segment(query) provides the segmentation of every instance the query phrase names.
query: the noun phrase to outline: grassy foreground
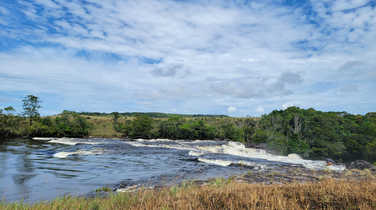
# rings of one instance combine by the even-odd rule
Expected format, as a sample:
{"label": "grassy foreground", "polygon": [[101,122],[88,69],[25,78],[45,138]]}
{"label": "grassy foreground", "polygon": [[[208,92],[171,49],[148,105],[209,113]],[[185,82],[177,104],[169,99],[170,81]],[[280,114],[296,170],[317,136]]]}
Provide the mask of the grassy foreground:
{"label": "grassy foreground", "polygon": [[95,198],[89,199],[69,197],[60,198],[48,203],[40,203],[31,205],[19,203],[9,204],[0,204],[0,209],[111,209],[376,209],[376,182],[372,181],[338,181],[332,179],[328,179],[315,183],[295,183],[283,185],[272,185],[250,184],[235,182],[216,181],[208,185],[202,186],[187,184],[176,187],[165,188],[157,190],[143,190],[133,193],[127,193],[113,194],[106,198]]}

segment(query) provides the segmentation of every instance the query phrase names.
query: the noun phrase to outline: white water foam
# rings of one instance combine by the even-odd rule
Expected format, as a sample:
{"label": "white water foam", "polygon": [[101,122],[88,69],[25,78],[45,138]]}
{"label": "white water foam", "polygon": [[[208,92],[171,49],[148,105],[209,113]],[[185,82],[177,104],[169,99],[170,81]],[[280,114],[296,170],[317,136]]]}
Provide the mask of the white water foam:
{"label": "white water foam", "polygon": [[203,152],[189,151],[188,155],[189,154],[191,156],[200,156],[206,154]]}
{"label": "white water foam", "polygon": [[218,160],[219,159],[214,160],[202,158],[198,158],[198,161],[210,164],[224,166],[230,166],[232,163],[232,161]]}
{"label": "white water foam", "polygon": [[102,154],[105,152],[102,150],[93,150],[89,151],[79,150],[78,151],[72,152],[59,152],[54,154],[53,157],[58,158],[67,158],[68,156],[75,155],[97,155]]}
{"label": "white water foam", "polygon": [[131,185],[133,186],[129,186],[125,188],[121,188],[116,190],[117,194],[118,193],[132,192],[137,191],[137,189],[141,186],[139,185]]}
{"label": "white water foam", "polygon": [[50,143],[54,143],[68,145],[73,146],[79,144],[86,144],[95,145],[100,144],[99,142],[95,142],[87,141],[81,139],[73,138],[64,138],[66,137],[60,138],[48,138],[38,137],[34,137],[33,140],[46,141]]}
{"label": "white water foam", "polygon": [[266,166],[252,162],[242,161],[232,161],[216,159],[215,160],[203,158],[198,158],[198,161],[214,165],[224,166],[237,165],[249,167],[260,169],[262,169]]}
{"label": "white water foam", "polygon": [[[307,168],[317,170],[327,169],[330,170],[341,171],[345,169],[345,166],[341,165],[332,165],[328,166],[326,161],[320,161],[306,160],[302,159],[299,155],[295,154],[291,154],[287,156],[274,155],[262,149],[246,148],[245,145],[238,142],[227,142],[221,145],[209,146],[202,146],[194,145],[200,142],[198,141],[176,141],[165,139],[156,139],[150,140],[138,139],[135,141],[130,141],[125,143],[138,147],[154,147],[174,149],[181,150],[185,150],[189,151],[189,155],[199,157],[203,155],[212,153],[221,154],[225,154],[248,158],[264,160],[292,164],[297,165],[301,165]],[[219,160],[215,160],[203,158],[198,158],[199,161],[211,164],[226,166],[233,164],[238,164],[250,166],[255,166],[255,163],[250,161],[241,161]],[[210,143],[214,144],[216,141],[206,141],[206,143]],[[148,144],[148,142],[157,143],[159,144]]]}
{"label": "white water foam", "polygon": [[34,137],[31,139],[41,141],[50,141],[54,139],[55,139],[57,138],[47,137]]}
{"label": "white water foam", "polygon": [[[125,143],[129,144],[136,147],[147,147],[160,148],[164,148],[180,150],[188,150],[196,152],[200,152],[200,150],[199,150],[193,146],[189,145],[189,142],[185,141],[180,141],[164,139],[153,139],[149,140],[141,139],[136,139],[136,141],[126,141]],[[147,144],[149,143],[159,143],[157,144]],[[171,143],[169,144],[163,144],[165,143]]]}
{"label": "white water foam", "polygon": [[291,159],[300,159],[301,161],[302,157],[297,154],[289,154],[287,157]]}

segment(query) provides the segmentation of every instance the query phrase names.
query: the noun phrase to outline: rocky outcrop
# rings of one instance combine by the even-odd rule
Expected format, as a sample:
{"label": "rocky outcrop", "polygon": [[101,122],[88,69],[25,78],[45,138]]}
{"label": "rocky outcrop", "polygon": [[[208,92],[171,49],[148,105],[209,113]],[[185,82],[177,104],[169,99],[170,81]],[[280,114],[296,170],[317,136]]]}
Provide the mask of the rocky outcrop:
{"label": "rocky outcrop", "polygon": [[375,166],[372,164],[366,161],[362,160],[357,160],[352,162],[351,162],[347,164],[346,165],[347,169],[357,169],[361,170],[368,169],[372,171],[376,171],[376,166]]}

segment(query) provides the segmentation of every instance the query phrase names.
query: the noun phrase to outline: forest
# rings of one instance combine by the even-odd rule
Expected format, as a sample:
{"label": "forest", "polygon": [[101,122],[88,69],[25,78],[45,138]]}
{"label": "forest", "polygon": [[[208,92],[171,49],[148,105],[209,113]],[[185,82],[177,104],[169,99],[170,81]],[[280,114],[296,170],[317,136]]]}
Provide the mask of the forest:
{"label": "forest", "polygon": [[[55,116],[46,116],[40,117],[38,111],[40,107],[38,99],[33,103],[34,98],[30,96],[24,98],[24,112],[16,115],[13,107],[6,107],[0,110],[0,139],[9,139],[19,137],[27,138],[34,137],[101,137],[106,130],[113,130],[108,137],[118,137],[134,139],[139,138],[151,139],[158,138],[197,140],[211,139],[238,141],[252,147],[257,147],[266,149],[272,152],[284,155],[296,153],[305,158],[316,159],[330,158],[337,161],[345,162],[360,159],[376,162],[376,113],[368,113],[364,115],[356,115],[343,112],[324,112],[311,109],[302,109],[298,107],[290,107],[284,110],[276,110],[259,118],[253,118],[249,117],[241,118],[230,117],[222,115],[181,115],[157,113],[120,113],[114,112],[109,114],[103,113],[79,113],[71,111],[65,111]],[[105,129],[99,130],[97,124],[104,124]],[[115,132],[117,136],[110,136]]]}
{"label": "forest", "polygon": [[114,116],[114,123],[115,129],[130,138],[158,138],[181,139],[223,139],[242,142],[249,146],[260,147],[284,155],[295,153],[299,154],[305,158],[316,159],[330,158],[339,161],[349,161],[359,159],[367,160],[372,162],[376,161],[376,113],[369,113],[365,115],[355,115],[344,112],[323,112],[312,109],[303,109],[296,107],[291,107],[285,110],[276,110],[259,118],[208,118],[190,119],[179,117],[168,118],[167,120],[159,120],[144,116],[140,116],[122,123]]}

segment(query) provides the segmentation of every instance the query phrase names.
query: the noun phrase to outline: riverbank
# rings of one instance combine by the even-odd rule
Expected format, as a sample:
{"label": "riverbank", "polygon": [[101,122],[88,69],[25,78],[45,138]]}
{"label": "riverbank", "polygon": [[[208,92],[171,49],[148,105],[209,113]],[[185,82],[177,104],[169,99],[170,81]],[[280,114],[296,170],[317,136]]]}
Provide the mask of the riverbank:
{"label": "riverbank", "polygon": [[31,205],[22,203],[0,204],[0,209],[36,209],[34,210],[55,209],[324,209],[376,209],[376,182],[373,180],[351,181],[328,179],[313,183],[301,183],[297,182],[281,185],[276,184],[272,185],[242,183],[238,181],[217,179],[204,185],[200,185],[192,183],[176,186],[157,189],[145,189],[132,193],[128,192],[124,193],[112,194],[107,197],[84,198],[74,197],[62,197],[50,202],[43,202]]}
{"label": "riverbank", "polygon": [[[186,180],[180,183],[180,185],[186,185],[186,183],[203,186],[212,184],[213,183],[227,183],[232,182],[252,184],[273,185],[281,185],[297,183],[317,183],[326,180],[332,180],[348,182],[353,182],[376,181],[376,172],[374,168],[358,169],[332,170],[327,169],[321,170],[313,170],[297,165],[283,166],[283,165],[259,171],[243,165],[239,165],[238,167],[243,167],[243,170],[248,171],[238,175],[234,175],[226,179],[224,178],[213,178],[206,180],[192,180],[188,181]],[[105,192],[135,192],[146,188],[151,189],[160,189],[175,186],[171,184],[156,185],[152,186],[146,184],[126,182],[118,185],[112,186],[112,188],[108,187],[100,188],[96,191]]]}
{"label": "riverbank", "polygon": [[166,139],[204,140],[209,139],[215,140],[224,139],[243,143],[248,147],[263,148],[285,156],[292,153],[298,154],[304,158],[318,160],[332,159],[337,162],[349,162],[357,160],[365,160],[372,163],[376,162],[376,113],[369,113],[362,115],[354,115],[344,112],[323,112],[312,109],[301,109],[297,107],[291,107],[285,110],[276,110],[259,118],[246,117],[238,118],[225,116],[181,115],[146,113],[81,113],[66,111],[54,116],[47,116],[37,119],[30,125],[29,120],[23,117],[10,114],[0,114],[0,138],[5,139],[24,136],[33,137],[94,137],[113,138],[126,137],[132,139],[155,139],[159,138]]}
{"label": "riverbank", "polygon": [[[376,193],[376,189],[360,189],[352,195],[347,191],[342,194],[330,194],[334,189],[324,189],[318,192],[309,190],[323,187],[328,180],[335,185],[348,189],[358,184],[366,186],[376,183],[374,166],[357,163],[346,169],[334,164],[328,166],[326,162],[300,159],[295,156],[278,156],[266,153],[262,150],[246,148],[242,144],[235,142],[201,141],[146,140],[140,139],[134,141],[99,139],[72,139],[68,138],[54,139],[41,138],[37,141],[14,141],[2,147],[4,153],[2,163],[6,163],[1,171],[3,175],[0,181],[3,198],[9,198],[8,202],[19,201],[26,198],[24,203],[2,203],[0,209],[131,209],[148,209],[155,204],[155,209],[211,209],[220,208],[217,203],[226,203],[221,208],[238,209],[251,207],[286,209],[286,206],[267,206],[272,196],[279,198],[274,202],[283,202],[287,205],[303,208],[315,204],[312,208],[332,207],[332,202],[338,208],[346,208],[352,205],[360,206],[362,202],[372,202],[362,192]],[[297,200],[293,196],[305,196],[317,195],[317,199],[338,195],[334,200]],[[305,192],[297,191],[292,195],[286,195],[287,190],[294,191],[298,187],[310,186]],[[257,195],[250,195],[255,191],[261,193],[253,203],[249,203],[246,199]],[[206,192],[218,192],[204,197],[194,197],[199,195],[206,196]],[[197,203],[192,206],[186,204],[192,201]],[[62,198],[67,193],[73,196]],[[345,203],[352,199],[357,199],[353,202]],[[372,203],[364,209],[373,207]],[[299,202],[293,204],[287,202]]]}

